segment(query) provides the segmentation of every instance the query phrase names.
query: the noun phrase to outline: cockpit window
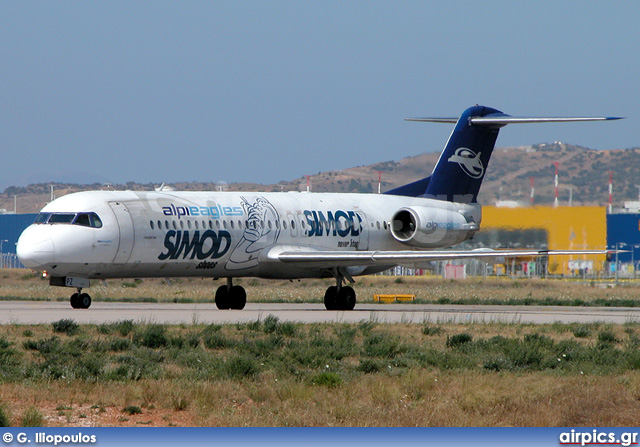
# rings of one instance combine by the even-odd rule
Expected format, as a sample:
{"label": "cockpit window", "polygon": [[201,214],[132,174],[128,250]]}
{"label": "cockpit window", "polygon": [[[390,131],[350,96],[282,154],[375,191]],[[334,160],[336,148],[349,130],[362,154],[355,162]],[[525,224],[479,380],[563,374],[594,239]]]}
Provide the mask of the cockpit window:
{"label": "cockpit window", "polygon": [[48,221],[49,224],[71,224],[74,219],[76,215],[75,213],[52,213]]}
{"label": "cockpit window", "polygon": [[45,224],[51,215],[51,213],[39,213],[36,218],[34,223],[37,224]]}
{"label": "cockpit window", "polygon": [[96,213],[91,212],[89,213],[41,213],[36,217],[35,224],[70,224],[95,228],[102,228],[102,221]]}
{"label": "cockpit window", "polygon": [[97,228],[102,228],[102,223],[99,217],[94,213],[78,213],[78,214],[73,224],[83,226]]}
{"label": "cockpit window", "polygon": [[90,215],[86,213],[81,213],[79,214],[78,214],[74,222],[73,221],[74,225],[77,225],[89,227],[91,226],[91,222]]}

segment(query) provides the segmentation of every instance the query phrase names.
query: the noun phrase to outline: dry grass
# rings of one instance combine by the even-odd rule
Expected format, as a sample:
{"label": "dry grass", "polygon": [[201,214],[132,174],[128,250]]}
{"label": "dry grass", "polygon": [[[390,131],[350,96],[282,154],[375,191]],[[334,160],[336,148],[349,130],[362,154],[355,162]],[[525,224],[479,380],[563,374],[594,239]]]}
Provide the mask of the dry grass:
{"label": "dry grass", "polygon": [[[634,305],[640,290],[640,283],[627,282],[616,287],[609,283],[586,283],[558,280],[495,279],[471,279],[460,281],[445,280],[429,276],[413,277],[370,276],[359,278],[355,287],[360,302],[372,302],[374,294],[414,294],[419,302],[442,303],[488,304],[497,302],[507,304],[592,304],[598,301],[598,305]],[[167,281],[163,279],[93,281],[93,285],[89,291],[94,300],[178,302],[212,302],[217,287],[225,283],[225,279],[216,281],[209,278],[183,278]],[[321,302],[325,291],[335,281],[314,279],[294,281],[242,278],[234,281],[246,288],[249,301],[258,302]],[[0,299],[69,300],[69,289],[48,286],[48,282],[27,270],[0,270]]]}
{"label": "dry grass", "polygon": [[[0,358],[0,405],[15,426],[36,409],[49,426],[550,426],[619,426],[635,424],[640,410],[640,324],[538,325],[500,324],[380,324],[372,321],[358,324],[267,325],[265,320],[255,324],[205,327],[201,325],[164,326],[155,333],[138,324],[129,333],[110,326],[81,326],[77,336],[54,332],[51,325],[0,325],[0,356],[2,340],[20,354]],[[614,288],[562,281],[490,280],[447,281],[435,278],[406,278],[363,277],[357,286],[360,301],[369,301],[374,293],[414,293],[421,300],[434,302],[464,300],[482,302],[513,299],[604,300],[636,300],[637,286],[629,284]],[[210,301],[219,282],[208,279],[156,280],[116,280],[91,288],[95,299],[179,301]],[[305,280],[297,282],[242,279],[251,301],[319,301],[331,280]],[[0,271],[0,296],[28,299],[68,300],[67,289],[55,288],[24,270]],[[38,341],[46,341],[58,337],[66,365],[36,349]],[[533,351],[534,357],[517,358],[527,339],[552,347]],[[469,334],[473,342],[459,346],[447,342],[461,334]],[[127,380],[115,374],[122,365],[135,380]],[[121,410],[129,406],[141,408],[141,414],[127,414]],[[5,374],[11,359],[23,366]],[[561,355],[572,350],[578,359],[570,361]],[[514,352],[500,350],[501,342],[509,342]],[[502,358],[513,354],[518,363]],[[115,342],[121,343],[118,348],[104,348]],[[324,372],[330,380],[324,381],[317,380]],[[197,338],[198,346],[188,344]]]}
{"label": "dry grass", "polygon": [[[0,327],[0,338],[18,352],[26,375],[0,378],[0,405],[6,409],[13,425],[18,425],[28,411],[38,410],[48,426],[534,426],[619,426],[636,424],[640,405],[640,365],[623,360],[623,356],[637,354],[639,325],[592,325],[430,324],[438,331],[425,331],[423,325],[397,324],[322,324],[286,326],[276,321],[270,326],[264,321],[242,325],[208,326],[164,326],[161,332],[170,343],[151,349],[139,345],[150,341],[142,336],[151,326],[135,325],[132,332],[122,336],[115,326],[81,326],[77,336],[54,333],[51,325],[8,325]],[[480,349],[497,336],[521,344],[532,337],[552,345],[552,362],[493,371],[483,367],[483,360],[493,352]],[[60,355],[69,355],[61,375],[51,375],[51,368],[62,367],[43,352],[25,348],[25,342],[49,339],[57,335],[63,348]],[[172,340],[197,335],[203,339],[212,334],[228,342],[215,347],[176,345]],[[138,364],[145,372],[133,381],[110,378],[110,371],[127,364]],[[87,377],[74,377],[75,369],[97,355],[105,362],[99,371]],[[559,353],[557,366],[554,352],[566,343],[583,347],[587,355],[572,362]],[[257,367],[255,373],[235,372],[227,367],[237,356],[249,356]],[[338,375],[342,379],[337,385],[317,385],[312,378],[325,371]],[[469,334],[474,343],[449,347],[448,340],[459,334]],[[121,351],[104,350],[113,340],[130,340],[131,346]],[[378,363],[381,369],[364,373],[358,367],[365,358]],[[601,333],[611,333],[616,341],[602,344]],[[603,356],[616,355],[611,362],[590,356],[601,351]],[[140,407],[140,415],[123,412],[125,407]],[[439,353],[434,360],[420,361],[428,353]],[[577,329],[588,328],[588,335],[576,337]],[[318,348],[317,352],[305,357],[305,351]],[[342,357],[332,357],[339,350]]]}
{"label": "dry grass", "polygon": [[[402,377],[382,376],[366,376],[356,382],[333,389],[311,387],[289,379],[279,381],[267,376],[259,383],[226,381],[214,383],[167,382],[146,380],[125,384],[72,383],[4,384],[0,387],[0,400],[8,406],[14,425],[27,409],[35,407],[43,414],[48,426],[134,426],[147,422],[154,426],[480,426],[630,426],[636,424],[639,409],[640,374],[635,372],[617,376],[583,376],[563,377],[542,373],[516,373],[454,372],[445,374],[434,370],[416,370]],[[120,410],[128,405],[141,406],[141,415],[126,415]]]}

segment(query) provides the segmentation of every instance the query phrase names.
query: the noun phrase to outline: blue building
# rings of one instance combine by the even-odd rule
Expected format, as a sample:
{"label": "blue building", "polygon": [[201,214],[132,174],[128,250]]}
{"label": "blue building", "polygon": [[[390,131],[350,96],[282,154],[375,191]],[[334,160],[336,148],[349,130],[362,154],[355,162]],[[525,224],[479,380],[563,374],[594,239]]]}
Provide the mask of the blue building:
{"label": "blue building", "polygon": [[[607,214],[607,248],[625,250],[628,252],[618,254],[618,262],[624,264],[632,263],[636,266],[640,260],[640,214],[625,213],[623,214]],[[612,261],[616,261],[615,257]]]}
{"label": "blue building", "polygon": [[16,253],[16,244],[21,233],[25,229],[34,222],[37,214],[0,214],[0,240],[2,243],[2,253]]}

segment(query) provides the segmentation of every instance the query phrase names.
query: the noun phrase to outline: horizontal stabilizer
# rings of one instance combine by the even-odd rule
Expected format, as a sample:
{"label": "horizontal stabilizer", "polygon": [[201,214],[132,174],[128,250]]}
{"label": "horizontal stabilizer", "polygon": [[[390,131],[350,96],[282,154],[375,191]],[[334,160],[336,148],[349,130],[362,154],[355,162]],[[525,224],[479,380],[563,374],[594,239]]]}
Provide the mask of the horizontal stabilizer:
{"label": "horizontal stabilizer", "polygon": [[[471,117],[468,118],[468,123],[480,126],[504,126],[508,124],[537,123],[558,123],[575,122],[598,121],[603,121],[624,119],[624,117],[519,117],[502,114],[494,114],[494,115]],[[455,124],[459,118],[405,118],[406,121],[424,122],[447,123]]]}

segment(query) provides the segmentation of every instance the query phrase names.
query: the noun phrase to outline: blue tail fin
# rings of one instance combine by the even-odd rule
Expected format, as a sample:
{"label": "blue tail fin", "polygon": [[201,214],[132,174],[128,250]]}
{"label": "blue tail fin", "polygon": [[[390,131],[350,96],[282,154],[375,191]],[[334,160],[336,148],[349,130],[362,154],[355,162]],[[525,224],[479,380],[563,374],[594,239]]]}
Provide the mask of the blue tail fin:
{"label": "blue tail fin", "polygon": [[[387,192],[387,194],[435,198],[442,200],[466,203],[475,202],[499,132],[500,125],[472,124],[470,118],[483,117],[491,115],[498,116],[505,116],[502,112],[491,108],[480,106],[475,106],[466,110],[460,117],[432,173],[429,177]],[[452,118],[430,119],[415,119],[416,121],[457,122]]]}
{"label": "blue tail fin", "polygon": [[470,117],[484,117],[490,115],[505,116],[502,112],[488,107],[476,106],[468,109],[461,115],[432,173],[430,182],[424,194],[427,197],[450,201],[466,203],[476,202],[480,187],[490,160],[501,125],[485,125],[471,124]]}
{"label": "blue tail fin", "polygon": [[512,117],[492,108],[481,106],[474,106],[463,112],[459,119],[451,118],[413,118],[407,120],[446,123],[457,123],[431,175],[415,182],[390,190],[386,194],[416,197],[427,197],[441,200],[465,203],[476,203],[480,187],[490,160],[500,128],[508,124],[589,121],[601,121],[622,119],[618,117]]}

